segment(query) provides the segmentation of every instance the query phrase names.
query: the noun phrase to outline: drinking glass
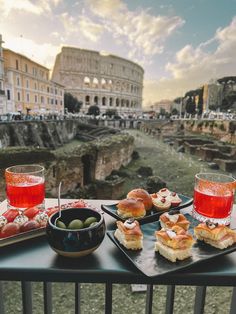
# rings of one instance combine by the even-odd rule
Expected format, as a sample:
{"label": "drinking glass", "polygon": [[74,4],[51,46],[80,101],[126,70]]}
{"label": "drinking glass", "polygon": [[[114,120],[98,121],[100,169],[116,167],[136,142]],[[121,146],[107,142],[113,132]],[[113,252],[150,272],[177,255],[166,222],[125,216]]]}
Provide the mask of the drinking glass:
{"label": "drinking glass", "polygon": [[193,205],[193,209],[192,213],[193,217],[200,221],[204,222],[209,219],[212,222],[226,225],[230,225],[230,218],[234,200],[234,192],[236,181],[236,179],[231,176],[215,173],[200,173],[195,175],[194,198]]}
{"label": "drinking glass", "polygon": [[16,209],[22,212],[27,208],[36,206],[40,209],[45,209],[44,203],[45,195],[45,188],[44,167],[40,165],[34,164],[32,165],[18,165],[10,167],[5,170],[6,189],[7,201],[7,205],[8,209]]}

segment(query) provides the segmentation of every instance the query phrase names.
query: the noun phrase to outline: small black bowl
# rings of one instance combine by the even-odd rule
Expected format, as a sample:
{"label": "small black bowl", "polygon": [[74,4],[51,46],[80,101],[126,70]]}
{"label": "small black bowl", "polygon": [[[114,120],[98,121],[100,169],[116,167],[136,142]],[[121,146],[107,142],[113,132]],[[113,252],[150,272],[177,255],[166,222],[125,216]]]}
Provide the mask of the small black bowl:
{"label": "small black bowl", "polygon": [[48,241],[53,250],[57,252],[60,255],[68,257],[80,257],[85,256],[91,253],[99,247],[104,238],[106,229],[104,218],[102,213],[96,211],[88,208],[69,208],[61,211],[61,219],[67,226],[71,220],[78,219],[85,221],[89,217],[95,217],[97,220],[97,224],[90,226],[86,228],[73,230],[71,229],[65,229],[59,228],[54,224],[56,219],[59,215],[58,211],[51,216],[50,215],[46,229],[46,233]]}

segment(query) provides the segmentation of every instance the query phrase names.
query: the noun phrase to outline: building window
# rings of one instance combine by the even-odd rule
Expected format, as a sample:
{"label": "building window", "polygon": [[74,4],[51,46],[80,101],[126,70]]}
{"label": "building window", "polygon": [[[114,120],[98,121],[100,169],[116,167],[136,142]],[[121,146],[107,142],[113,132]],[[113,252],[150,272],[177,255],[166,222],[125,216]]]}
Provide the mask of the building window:
{"label": "building window", "polygon": [[58,103],[56,98],[55,103],[56,106]]}
{"label": "building window", "polygon": [[55,93],[57,96],[57,89],[55,89]]}
{"label": "building window", "polygon": [[51,104],[54,104],[54,99],[52,98],[51,100]]}
{"label": "building window", "polygon": [[28,71],[28,67],[26,63],[25,65],[25,71],[27,74]]}
{"label": "building window", "polygon": [[20,79],[21,78],[17,77],[17,86],[20,86]]}
{"label": "building window", "polygon": [[17,59],[16,61],[16,70],[20,69],[19,68],[19,64]]}
{"label": "building window", "polygon": [[19,102],[21,97],[20,96],[20,92],[17,92],[17,99]]}
{"label": "building window", "polygon": [[7,100],[10,100],[11,99],[10,94],[10,90],[8,88],[7,93]]}
{"label": "building window", "polygon": [[41,103],[44,104],[44,98],[45,97],[41,96]]}
{"label": "building window", "polygon": [[27,102],[31,101],[30,100],[30,96],[29,93],[26,94]]}
{"label": "building window", "polygon": [[62,107],[62,100],[60,100],[60,104]]}
{"label": "building window", "polygon": [[29,88],[29,80],[26,80],[26,87]]}
{"label": "building window", "polygon": [[34,87],[36,91],[37,89],[37,83],[35,81]]}
{"label": "building window", "polygon": [[35,103],[37,103],[38,99],[36,94],[35,97]]}
{"label": "building window", "polygon": [[49,86],[47,86],[47,93],[49,93]]}

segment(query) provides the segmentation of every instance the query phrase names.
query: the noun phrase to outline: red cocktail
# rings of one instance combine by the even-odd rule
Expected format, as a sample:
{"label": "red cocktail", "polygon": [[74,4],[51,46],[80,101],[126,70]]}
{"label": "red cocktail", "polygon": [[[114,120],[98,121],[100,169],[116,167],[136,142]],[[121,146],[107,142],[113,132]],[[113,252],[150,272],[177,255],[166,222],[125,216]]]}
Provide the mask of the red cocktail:
{"label": "red cocktail", "polygon": [[6,179],[6,190],[8,205],[8,207],[23,210],[30,207],[37,206],[43,209],[44,205],[45,191],[44,168],[38,165],[23,165],[19,166],[15,166],[7,168],[5,173]]}
{"label": "red cocktail", "polygon": [[220,174],[215,173],[203,173],[201,174],[197,174],[195,178],[194,198],[193,211],[193,216],[201,221],[205,221],[209,219],[213,222],[217,222],[223,224],[230,224],[230,217],[234,199],[234,189],[235,179],[232,177]]}

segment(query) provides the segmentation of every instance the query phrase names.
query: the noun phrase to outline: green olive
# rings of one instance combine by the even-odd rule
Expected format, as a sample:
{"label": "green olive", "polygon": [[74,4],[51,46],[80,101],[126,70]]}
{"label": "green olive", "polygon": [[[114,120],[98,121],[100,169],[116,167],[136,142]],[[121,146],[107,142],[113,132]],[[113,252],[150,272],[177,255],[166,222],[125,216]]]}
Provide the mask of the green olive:
{"label": "green olive", "polygon": [[83,227],[83,223],[82,221],[78,219],[75,219],[71,221],[68,226],[68,229],[82,229]]}
{"label": "green olive", "polygon": [[86,228],[90,226],[91,226],[92,223],[97,223],[97,221],[96,217],[88,217],[84,222],[84,227]]}
{"label": "green olive", "polygon": [[98,223],[96,222],[92,222],[90,225],[90,227],[92,227],[96,225]]}
{"label": "green olive", "polygon": [[59,220],[57,220],[56,225],[57,227],[62,229],[66,229],[66,227],[65,223]]}

